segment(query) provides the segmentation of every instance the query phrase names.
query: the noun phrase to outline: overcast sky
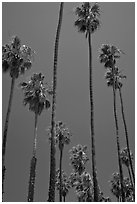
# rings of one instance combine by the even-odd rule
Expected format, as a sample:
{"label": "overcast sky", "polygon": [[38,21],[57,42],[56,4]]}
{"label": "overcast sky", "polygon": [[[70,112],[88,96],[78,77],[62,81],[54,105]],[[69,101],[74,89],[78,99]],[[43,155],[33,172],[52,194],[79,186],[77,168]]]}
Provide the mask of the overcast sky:
{"label": "overcast sky", "polygon": [[[23,3],[13,2],[15,3],[4,2],[2,5],[2,36],[3,44],[7,43],[12,35],[18,35],[23,44],[29,45],[36,53],[32,69],[23,76],[16,80],[9,127],[6,156],[6,160],[5,201],[18,202],[27,201],[27,196],[29,176],[30,162],[32,155],[32,150],[34,126],[34,114],[28,111],[28,108],[22,105],[23,95],[21,91],[17,86],[22,80],[27,80],[30,75],[35,72],[41,72],[45,75],[47,82],[51,84],[52,79],[53,61],[53,52],[56,28],[58,19],[59,3]],[[109,181],[113,172],[118,171],[118,165],[113,112],[113,104],[112,89],[107,87],[104,77],[105,71],[103,65],[99,63],[98,56],[98,51],[101,45],[105,43],[110,43],[116,46],[125,52],[121,57],[118,63],[119,66],[127,77],[124,81],[122,90],[124,102],[126,119],[128,128],[130,144],[133,153],[134,153],[135,121],[135,98],[134,94],[135,70],[135,5],[133,2],[124,2],[100,3],[101,13],[101,27],[92,37],[93,59],[93,80],[94,102],[95,128],[96,157],[98,181],[102,191],[114,201],[116,200],[110,192]],[[73,135],[71,144],[64,149],[63,168],[69,176],[72,170],[69,164],[69,156],[68,151],[75,145],[80,144],[88,146],[88,154],[90,158],[90,120],[88,68],[88,43],[84,35],[78,32],[74,26],[75,16],[73,12],[73,8],[80,3],[76,2],[66,2],[64,6],[63,22],[61,32],[59,50],[57,93],[57,112],[56,119],[61,120],[66,123]],[[50,124],[50,110],[42,113],[38,122],[37,169],[36,174],[35,201],[43,202],[47,200],[48,193],[49,173],[49,153],[50,151],[47,132],[46,130]],[[11,79],[7,73],[3,78],[2,96],[3,120],[4,125],[8,102]],[[117,102],[121,147],[125,147],[125,138],[120,109],[119,96]],[[67,197],[67,201],[76,201],[76,197],[73,189]],[[90,162],[87,166],[87,170],[91,173]],[[59,159],[58,148],[57,150],[57,160]],[[58,194],[56,200],[58,202]],[[126,176],[126,169],[124,169]]]}

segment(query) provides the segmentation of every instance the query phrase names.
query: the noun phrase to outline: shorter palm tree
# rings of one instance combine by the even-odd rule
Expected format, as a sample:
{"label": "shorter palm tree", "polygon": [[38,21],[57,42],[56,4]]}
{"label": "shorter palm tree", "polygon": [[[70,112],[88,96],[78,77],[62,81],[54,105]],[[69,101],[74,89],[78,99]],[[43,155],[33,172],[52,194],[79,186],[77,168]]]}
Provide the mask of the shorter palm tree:
{"label": "shorter palm tree", "polygon": [[60,170],[58,169],[56,173],[56,187],[58,191],[60,191],[60,187],[61,185],[62,187],[62,192],[63,202],[66,202],[66,197],[71,187],[70,182],[70,180],[68,178],[66,173],[62,170],[62,175],[61,173],[62,179],[62,184],[60,185]]}
{"label": "shorter palm tree", "polygon": [[62,166],[63,152],[65,143],[67,146],[70,142],[70,138],[71,134],[69,131],[69,130],[63,122],[60,121],[56,123],[55,128],[55,140],[57,144],[58,142],[58,145],[60,153],[59,165],[60,175],[60,184],[59,197],[60,202],[62,202]]}
{"label": "shorter palm tree", "polygon": [[[113,176],[110,182],[111,184],[111,191],[113,194],[114,195],[117,197],[117,201],[120,202],[122,199],[122,195],[120,181],[120,177],[119,173],[116,172],[111,175]],[[133,190],[132,185],[129,178],[125,177],[124,176],[123,188],[126,200],[124,201],[133,201]]]}
{"label": "shorter palm tree", "polygon": [[[121,151],[121,155],[120,153],[121,157],[122,164],[126,166],[128,170],[130,181],[131,179],[131,184],[132,182],[133,184],[132,179],[130,168],[130,164],[128,155],[128,151],[127,148],[123,148]],[[131,151],[130,154],[132,160],[133,162],[133,155]]]}
{"label": "shorter palm tree", "polygon": [[89,160],[87,154],[87,146],[83,146],[79,144],[77,146],[72,148],[70,151],[70,157],[71,163],[73,170],[69,178],[71,183],[71,186],[75,188],[75,191],[79,202],[93,201],[93,194],[92,196],[93,188],[92,190],[90,189],[94,186],[93,185],[90,174],[89,173],[85,171],[87,161]]}
{"label": "shorter palm tree", "polygon": [[29,106],[29,110],[35,113],[35,123],[34,136],[33,147],[33,151],[30,169],[29,189],[28,192],[28,202],[33,202],[34,198],[35,177],[36,167],[37,158],[36,158],[37,140],[37,130],[38,116],[40,116],[43,110],[46,109],[50,108],[50,103],[48,99],[47,98],[48,89],[44,85],[44,75],[41,74],[41,73],[37,74],[38,73],[34,74],[28,82],[22,82],[20,85],[24,93],[24,98],[23,103],[26,107],[27,103]]}
{"label": "shorter palm tree", "polygon": [[78,199],[78,202],[92,202],[94,201],[93,194],[93,184],[90,174],[87,172],[85,171],[80,175],[76,172],[71,173],[70,177],[69,177],[71,185],[71,187],[74,187],[75,189],[76,194]]}
{"label": "shorter palm tree", "polygon": [[[132,176],[130,168],[131,168],[129,159],[128,152],[127,148],[123,148],[121,151],[120,155],[121,157],[122,164],[126,166],[127,167],[130,180],[132,187],[134,191],[133,193],[134,199],[135,201],[135,188],[133,184]],[[130,152],[130,156],[133,162],[133,155],[131,151]]]}
{"label": "shorter palm tree", "polygon": [[75,146],[68,152],[70,152],[70,156],[71,164],[75,172],[79,174],[80,175],[84,172],[85,168],[85,166],[87,162],[89,159],[87,155],[87,146],[83,146],[79,144],[75,147]]}
{"label": "shorter palm tree", "polygon": [[15,85],[15,81],[20,75],[26,73],[24,72],[32,67],[32,57],[34,53],[31,48],[25,45],[21,45],[21,41],[18,36],[13,36],[11,42],[2,46],[2,67],[3,73],[5,73],[9,72],[10,76],[12,80],[11,81],[10,95],[9,99],[8,106],[5,123],[3,136],[2,151],[2,191],[4,194],[4,187],[5,169],[6,171],[5,164],[5,157],[6,151],[7,137],[9,122],[10,115],[13,97],[13,94]]}

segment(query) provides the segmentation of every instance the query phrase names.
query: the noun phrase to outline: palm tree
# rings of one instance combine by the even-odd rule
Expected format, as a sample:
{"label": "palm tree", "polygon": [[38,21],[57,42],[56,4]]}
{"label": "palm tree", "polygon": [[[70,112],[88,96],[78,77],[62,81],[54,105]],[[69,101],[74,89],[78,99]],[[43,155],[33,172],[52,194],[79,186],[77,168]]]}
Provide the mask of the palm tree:
{"label": "palm tree", "polygon": [[78,199],[78,203],[79,202],[93,201],[93,196],[92,191],[93,193],[93,187],[91,178],[89,173],[85,171],[86,167],[86,164],[89,159],[88,160],[87,151],[87,146],[83,146],[79,144],[77,146],[72,148],[70,151],[70,156],[71,164],[73,168],[73,172],[71,174],[69,178],[71,184],[72,185],[70,186],[75,188],[75,191]]}
{"label": "palm tree", "polygon": [[84,170],[80,175],[76,172],[71,173],[70,178],[71,187],[74,187],[75,189],[76,194],[78,199],[78,202],[93,202],[94,198],[93,200],[93,184],[90,174],[86,171]]}
{"label": "palm tree", "polygon": [[[68,178],[66,173],[62,170],[62,175],[61,173],[62,179],[62,190],[63,202],[66,202],[66,197],[68,193],[70,188],[71,188],[70,182]],[[61,191],[60,190],[60,170],[57,170],[56,175],[56,186],[57,190]]]}
{"label": "palm tree", "polygon": [[69,152],[70,152],[70,158],[71,164],[75,172],[79,174],[77,175],[81,175],[85,170],[85,166],[88,160],[89,160],[87,154],[87,146],[83,146],[79,144],[77,146],[72,148]]}
{"label": "palm tree", "polygon": [[62,166],[63,152],[65,143],[67,146],[70,142],[70,137],[71,135],[68,129],[64,123],[60,121],[56,123],[55,128],[56,135],[55,136],[55,140],[57,144],[58,142],[58,145],[60,153],[59,165],[60,177],[59,175],[60,180],[60,184],[59,197],[59,201],[62,202]]}
{"label": "palm tree", "polygon": [[44,85],[44,75],[40,74],[42,73],[37,74],[38,73],[34,74],[28,82],[22,82],[20,85],[24,93],[24,98],[23,102],[26,107],[27,103],[29,106],[29,110],[34,112],[35,116],[35,123],[34,134],[33,149],[32,158],[30,168],[29,191],[28,189],[28,202],[33,202],[34,198],[34,193],[36,170],[36,164],[37,160],[36,156],[37,142],[37,133],[38,115],[39,117],[44,109],[48,109],[50,107],[50,103],[48,99],[47,98],[47,93],[48,93],[46,88]]}
{"label": "palm tree", "polygon": [[3,73],[7,73],[8,72],[10,73],[11,81],[10,95],[9,98],[8,106],[5,123],[4,128],[3,138],[2,149],[2,191],[4,194],[4,188],[5,170],[6,170],[5,165],[5,157],[6,151],[7,137],[9,122],[13,97],[13,94],[15,85],[15,81],[20,75],[25,73],[26,70],[30,69],[32,65],[32,61],[31,61],[33,53],[34,53],[31,48],[25,45],[21,45],[21,41],[17,36],[13,36],[11,42],[2,46],[2,65]]}
{"label": "palm tree", "polygon": [[[125,148],[123,148],[120,153],[121,157],[122,164],[126,166],[128,170],[130,181],[131,179],[131,184],[132,182],[133,184],[132,179],[130,168],[130,164],[129,160],[127,147]],[[130,156],[133,162],[133,155],[130,151]]]}
{"label": "palm tree", "polygon": [[126,122],[124,110],[123,101],[121,87],[123,86],[119,86],[119,93],[121,105],[121,110],[123,122],[125,131],[126,141],[127,148],[128,152],[129,161],[130,165],[133,178],[134,185],[135,187],[135,176],[133,166],[132,160],[130,152],[129,140],[128,135],[127,125]]}
{"label": "palm tree", "polygon": [[[130,164],[128,153],[127,147],[123,149],[122,149],[120,153],[122,164],[126,166],[127,167],[130,180],[133,190],[133,191],[134,201],[135,199],[135,191],[132,179],[130,168],[131,167]],[[130,156],[133,162],[133,155],[130,151]]]}
{"label": "palm tree", "polygon": [[[123,122],[125,131],[126,143],[127,147],[127,151],[129,159],[129,161],[131,169],[134,185],[135,185],[135,177],[134,172],[132,159],[131,157],[129,144],[128,133],[127,126],[125,118],[124,109],[123,103],[122,92],[121,90],[123,85],[122,83],[122,79],[126,78],[126,76],[122,74],[118,67],[115,67],[114,71],[115,79],[115,89],[118,89],[119,91],[120,100],[121,106],[121,110]],[[108,70],[106,74],[106,79],[108,79],[107,83],[109,87],[110,86],[113,86],[113,81],[114,83],[112,70]]]}
{"label": "palm tree", "polygon": [[126,201],[125,200],[125,197],[123,189],[123,174],[122,165],[120,157],[120,148],[119,135],[119,131],[117,115],[116,104],[116,94],[117,84],[115,74],[117,71],[117,67],[115,66],[116,62],[116,59],[120,58],[120,56],[121,50],[120,50],[116,47],[112,45],[102,45],[101,50],[100,56],[99,56],[101,64],[102,63],[104,63],[104,67],[107,68],[108,68],[106,76],[108,86],[112,86],[113,94],[113,107],[115,124],[116,136],[117,149],[118,155],[118,160],[120,176],[121,187],[122,195],[122,202]]}
{"label": "palm tree", "polygon": [[56,34],[55,44],[54,49],[54,61],[53,78],[53,90],[52,105],[52,109],[51,126],[51,139],[50,156],[50,179],[49,184],[48,201],[50,202],[54,202],[55,200],[55,188],[56,170],[55,152],[55,137],[54,132],[55,126],[55,122],[56,104],[56,98],[57,80],[57,71],[58,53],[59,41],[61,28],[63,15],[63,10],[64,4],[62,1],[60,4],[60,8],[58,24]]}
{"label": "palm tree", "polygon": [[[111,187],[111,191],[113,194],[114,195],[117,197],[117,201],[119,202],[121,201],[122,191],[120,183],[120,177],[119,173],[116,172],[111,175],[113,176],[111,180],[110,179]],[[129,178],[125,177],[124,178],[123,182],[124,186],[123,184],[123,189],[125,196],[126,200],[124,201],[130,202],[132,201],[133,203],[133,189]]]}
{"label": "palm tree", "polygon": [[92,53],[91,36],[98,28],[100,24],[99,18],[100,14],[100,9],[97,3],[94,4],[92,8],[89,2],[84,2],[81,6],[76,8],[75,12],[78,18],[75,22],[75,26],[77,26],[79,32],[84,33],[86,34],[86,38],[88,38],[89,52],[89,81],[90,99],[90,114],[91,136],[91,142],[92,160],[92,172],[94,191],[94,201],[97,202],[98,200],[98,186],[97,177],[96,166],[95,151],[95,147],[94,128],[94,112],[93,93],[93,89],[92,80],[93,76],[92,71]]}

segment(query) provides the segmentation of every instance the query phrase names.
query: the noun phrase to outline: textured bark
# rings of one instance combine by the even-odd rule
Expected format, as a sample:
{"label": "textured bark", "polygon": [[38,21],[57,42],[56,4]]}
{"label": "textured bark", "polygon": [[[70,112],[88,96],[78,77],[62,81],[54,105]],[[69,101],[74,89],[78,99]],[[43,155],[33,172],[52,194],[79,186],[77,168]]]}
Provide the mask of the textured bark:
{"label": "textured bark", "polygon": [[59,178],[60,180],[60,184],[59,197],[59,202],[62,202],[62,161],[63,151],[61,148],[60,153],[60,167],[59,171],[60,169],[60,174]]}
{"label": "textured bark", "polygon": [[63,196],[63,202],[65,202],[65,200],[66,196]]}
{"label": "textured bark", "polygon": [[57,80],[57,70],[58,54],[59,40],[61,28],[63,15],[63,9],[64,3],[62,2],[61,1],[60,6],[59,19],[56,34],[56,36],[54,50],[54,61],[53,78],[53,90],[52,105],[52,109],[51,126],[51,139],[50,156],[50,179],[49,184],[48,201],[51,202],[55,202],[55,188],[56,170],[55,152],[55,141],[54,136],[55,122],[56,104],[56,98]]}
{"label": "textured bark", "polygon": [[121,160],[120,155],[120,149],[119,134],[118,122],[117,118],[116,105],[116,93],[115,84],[115,80],[114,78],[113,89],[113,99],[114,115],[115,122],[116,136],[117,150],[118,156],[118,160],[119,168],[120,178],[121,190],[122,198],[122,202],[125,202],[125,198],[123,182],[123,173]]}
{"label": "textured bark", "polygon": [[[2,151],[2,196],[4,193],[4,188],[5,172],[6,171],[5,164],[5,157],[6,151],[7,137],[8,129],[9,121],[11,110],[13,95],[15,83],[15,78],[12,78],[11,85],[10,94],[8,106],[6,117],[5,123],[3,136]],[[3,198],[2,199],[3,201]]]}
{"label": "textured bark", "polygon": [[119,92],[121,105],[121,109],[123,122],[125,131],[126,141],[128,153],[129,161],[131,169],[133,179],[134,185],[135,187],[135,176],[134,172],[133,165],[130,153],[129,141],[128,134],[127,126],[125,118],[124,109],[122,95],[121,88],[119,88]]}
{"label": "textured bark", "polygon": [[94,135],[95,137],[94,132],[94,112],[93,95],[93,83],[92,85],[93,80],[91,79],[93,79],[92,68],[92,50],[91,39],[91,35],[90,32],[88,36],[89,52],[89,83],[90,99],[90,112],[91,116],[90,114],[91,131],[91,143],[92,159],[92,172],[93,180],[94,196],[94,202],[98,202],[98,188],[97,175],[96,166],[95,149],[95,140]]}
{"label": "textured bark", "polygon": [[30,172],[29,186],[28,193],[28,202],[33,202],[34,198],[34,192],[35,184],[36,170],[36,164],[37,160],[36,157],[33,156],[31,161]]}
{"label": "textured bark", "polygon": [[37,142],[37,126],[38,116],[39,115],[35,114],[35,122],[34,135],[33,150],[33,154],[30,167],[30,176],[29,181],[28,196],[28,202],[33,202],[34,200],[34,192],[35,186],[36,170],[36,164],[37,160],[36,156]]}

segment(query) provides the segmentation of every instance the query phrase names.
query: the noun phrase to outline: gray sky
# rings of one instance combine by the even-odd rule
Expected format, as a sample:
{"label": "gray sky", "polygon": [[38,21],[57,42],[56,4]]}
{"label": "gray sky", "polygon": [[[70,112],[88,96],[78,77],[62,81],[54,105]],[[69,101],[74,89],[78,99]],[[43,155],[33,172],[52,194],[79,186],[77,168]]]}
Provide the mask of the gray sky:
{"label": "gray sky", "polygon": [[[134,94],[135,70],[135,16],[134,3],[124,2],[122,3],[118,2],[106,3],[100,2],[101,12],[101,27],[92,37],[93,59],[93,86],[94,96],[96,157],[98,178],[99,184],[105,196],[109,196],[115,200],[110,191],[108,181],[111,177],[112,173],[118,170],[117,152],[115,134],[113,112],[112,89],[107,87],[104,77],[105,71],[103,65],[99,63],[98,56],[98,51],[101,45],[107,43],[113,44],[125,52],[126,54],[120,57],[118,64],[127,78],[124,82],[122,90],[124,102],[126,119],[127,122],[131,149],[134,154],[135,132],[135,98]],[[90,124],[89,120],[90,116],[89,110],[88,53],[88,44],[84,34],[78,33],[74,25],[75,16],[73,13],[73,8],[80,3],[72,2],[67,2],[64,6],[64,12],[63,21],[60,39],[59,53],[58,72],[57,95],[57,114],[56,119],[65,122],[70,129],[73,135],[71,144],[64,149],[63,169],[69,174],[73,170],[69,164],[69,156],[68,152],[71,147],[80,143],[88,146],[88,152],[90,157]],[[37,52],[34,60],[32,69],[23,76],[16,80],[16,86],[21,81],[25,80],[34,72],[41,72],[45,75],[47,82],[51,83],[52,79],[54,38],[58,19],[59,3],[25,3],[14,3],[4,2],[2,5],[2,36],[3,44],[7,43],[12,35],[17,34],[22,41],[22,43],[30,46]],[[5,197],[5,201],[18,202],[27,201],[27,196],[29,176],[30,162],[32,155],[32,147],[34,127],[34,114],[28,111],[28,108],[22,105],[23,95],[20,89],[16,88],[14,92],[8,135],[6,158],[6,162]],[[37,173],[36,178],[35,197],[35,201],[46,201],[48,194],[49,172],[49,146],[48,137],[46,129],[50,124],[50,111],[44,111],[39,119],[38,126]],[[8,102],[11,79],[7,73],[3,78],[2,96],[3,120],[4,125]],[[118,105],[118,115],[120,134],[121,147],[125,147],[125,140],[124,129],[120,110],[119,97],[116,105]],[[77,201],[72,189],[66,201]],[[86,168],[91,174],[90,161]],[[59,158],[58,152],[56,157]]]}

